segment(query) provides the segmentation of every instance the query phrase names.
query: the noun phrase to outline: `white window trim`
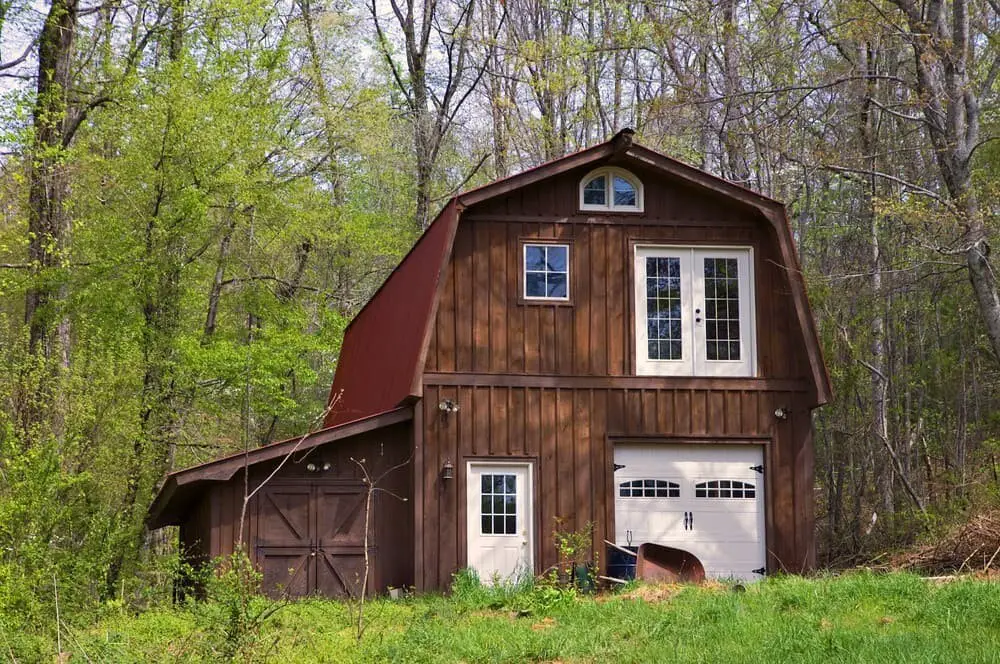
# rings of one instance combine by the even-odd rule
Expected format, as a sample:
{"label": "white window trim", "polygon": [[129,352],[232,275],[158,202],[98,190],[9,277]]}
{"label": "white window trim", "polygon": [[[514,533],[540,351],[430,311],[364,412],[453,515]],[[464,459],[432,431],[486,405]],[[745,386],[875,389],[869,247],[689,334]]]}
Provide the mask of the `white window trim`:
{"label": "white window trim", "polygon": [[[578,188],[579,210],[590,211],[603,211],[642,212],[644,208],[644,188],[640,179],[630,172],[624,169],[616,167],[602,167],[587,174],[580,182]],[[636,206],[614,205],[613,200],[613,176],[619,176],[631,183],[636,190]],[[605,195],[606,205],[584,204],[584,189],[587,183],[600,175],[605,175]]]}
{"label": "white window trim", "polygon": [[[753,247],[744,246],[712,246],[706,245],[688,246],[643,244],[634,246],[633,272],[635,315],[635,359],[636,375],[663,376],[751,377],[757,376],[756,302]],[[740,323],[742,348],[747,352],[742,360],[707,360],[704,348],[704,333],[696,334],[694,310],[698,304],[704,310],[704,279],[681,279],[681,292],[682,360],[648,360],[648,339],[646,313],[645,258],[653,256],[679,257],[681,261],[681,274],[693,274],[695,256],[705,252],[719,258],[736,258],[746,267],[740,271]]]}
{"label": "white window trim", "polygon": [[[543,302],[547,301],[560,302],[568,302],[571,296],[572,282],[571,273],[572,269],[571,264],[571,246],[567,243],[550,242],[533,240],[522,242],[522,260],[521,264],[522,296],[525,301]],[[527,293],[527,250],[529,246],[535,247],[539,246],[544,247],[561,247],[566,249],[566,295],[563,297],[547,296],[529,296]]]}

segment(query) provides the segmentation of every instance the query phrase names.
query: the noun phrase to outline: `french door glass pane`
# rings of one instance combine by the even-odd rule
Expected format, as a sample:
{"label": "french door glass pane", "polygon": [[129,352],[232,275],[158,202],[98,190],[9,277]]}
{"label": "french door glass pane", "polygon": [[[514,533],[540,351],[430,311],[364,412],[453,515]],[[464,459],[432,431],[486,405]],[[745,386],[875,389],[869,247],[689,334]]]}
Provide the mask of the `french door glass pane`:
{"label": "french door glass pane", "polygon": [[646,309],[648,348],[648,360],[676,360],[681,359],[682,330],[681,325],[681,288],[680,259],[676,257],[646,257]]}
{"label": "french door glass pane", "polygon": [[741,360],[741,333],[739,324],[740,314],[738,261],[734,258],[710,258],[703,259],[703,268],[705,295],[705,334],[706,354],[707,360]]}

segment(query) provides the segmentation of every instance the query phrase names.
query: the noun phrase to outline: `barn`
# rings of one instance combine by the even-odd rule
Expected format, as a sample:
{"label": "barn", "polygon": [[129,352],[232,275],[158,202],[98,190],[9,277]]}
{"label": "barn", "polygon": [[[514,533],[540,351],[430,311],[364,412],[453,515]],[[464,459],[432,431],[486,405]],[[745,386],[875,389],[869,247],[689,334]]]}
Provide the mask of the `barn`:
{"label": "barn", "polygon": [[[181,547],[194,562],[228,554],[242,538],[270,593],[346,595],[357,591],[368,552],[370,591],[406,586],[422,591],[446,588],[456,570],[472,567],[484,578],[543,572],[558,562],[553,531],[593,528],[591,558],[607,566],[607,542],[627,548],[654,542],[693,553],[712,576],[755,579],[771,571],[808,571],[815,563],[813,411],[832,396],[784,205],[639,145],[625,129],[608,141],[454,197],[347,329],[322,430],[174,473],[167,478],[147,515],[150,528],[179,525]],[[382,478],[367,513],[364,471]]]}

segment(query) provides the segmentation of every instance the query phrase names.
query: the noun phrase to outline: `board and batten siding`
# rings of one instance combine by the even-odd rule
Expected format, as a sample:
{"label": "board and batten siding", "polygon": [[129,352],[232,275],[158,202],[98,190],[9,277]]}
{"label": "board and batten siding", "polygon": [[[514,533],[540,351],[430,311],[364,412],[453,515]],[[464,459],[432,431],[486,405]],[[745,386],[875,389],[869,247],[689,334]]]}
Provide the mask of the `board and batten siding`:
{"label": "board and batten siding", "polygon": [[[594,545],[604,563],[602,540],[614,538],[613,444],[615,440],[657,440],[708,444],[740,442],[765,445],[768,568],[798,571],[813,566],[813,467],[807,357],[794,320],[787,279],[773,232],[763,219],[749,211],[632,168],[645,184],[645,212],[625,215],[577,213],[577,185],[586,170],[567,173],[465,210],[459,224],[426,355],[422,400],[416,420],[415,543],[417,589],[447,588],[452,574],[466,564],[465,460],[479,458],[532,459],[535,463],[536,572],[557,563],[552,534],[558,517],[569,530],[595,523]],[[752,246],[754,254],[758,378],[679,378],[634,376],[633,246],[646,244]],[[525,305],[520,297],[521,242],[535,238],[570,243],[570,303]],[[459,403],[459,412],[443,416],[437,405],[445,398]],[[448,460],[456,466],[455,480],[441,480],[441,469]],[[774,418],[778,406],[790,412],[787,421]]]}
{"label": "board and batten siding", "polygon": [[[360,492],[364,489],[363,476],[353,459],[363,462],[375,478],[399,464],[399,468],[384,477],[373,497],[371,536],[372,565],[371,570],[372,588],[407,587],[414,585],[413,557],[408,553],[413,538],[411,424],[404,422],[294,454],[274,473],[282,458],[252,466],[248,485],[251,492],[266,481],[266,488],[279,486],[308,488],[314,485],[351,487]],[[191,516],[182,525],[180,539],[182,549],[201,561],[232,555],[240,543],[240,517],[243,510],[244,483],[241,469],[230,480],[210,484],[190,511]],[[248,505],[242,534],[252,561],[261,566],[260,546],[267,544],[258,537],[264,513],[261,503],[267,490],[256,493]],[[305,467],[310,462],[318,466],[329,463],[332,469],[324,473],[308,472]],[[323,518],[332,519],[335,515],[326,514]]]}

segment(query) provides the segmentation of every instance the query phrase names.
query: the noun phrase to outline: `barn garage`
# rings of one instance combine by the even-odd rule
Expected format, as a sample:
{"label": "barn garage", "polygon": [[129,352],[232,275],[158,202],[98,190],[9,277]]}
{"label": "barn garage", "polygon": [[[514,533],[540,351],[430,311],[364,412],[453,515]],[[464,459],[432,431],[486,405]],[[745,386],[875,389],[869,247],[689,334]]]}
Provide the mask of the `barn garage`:
{"label": "barn garage", "polygon": [[615,506],[616,544],[628,548],[647,541],[691,552],[701,561],[709,577],[754,580],[765,572],[765,518],[763,449],[762,445],[680,445],[619,443],[615,447]]}
{"label": "barn garage", "polygon": [[[484,580],[542,573],[559,564],[558,533],[591,533],[590,550],[580,554],[614,577],[616,546],[682,552],[712,576],[755,580],[768,571],[808,571],[815,561],[813,410],[830,399],[830,386],[783,205],[633,143],[631,131],[624,130],[605,143],[457,196],[450,202],[346,330],[322,431],[174,473],[168,478],[149,514],[150,527],[178,524],[182,548],[195,560],[227,555],[243,539],[270,593],[351,595],[366,551],[373,562],[372,591],[411,585],[419,591],[448,589],[457,570],[470,567]],[[364,485],[351,459],[367,459],[377,474],[393,468],[391,494],[378,493],[367,549],[359,504]],[[246,476],[257,487],[293,447],[291,459],[247,505],[247,527],[238,529]]]}

